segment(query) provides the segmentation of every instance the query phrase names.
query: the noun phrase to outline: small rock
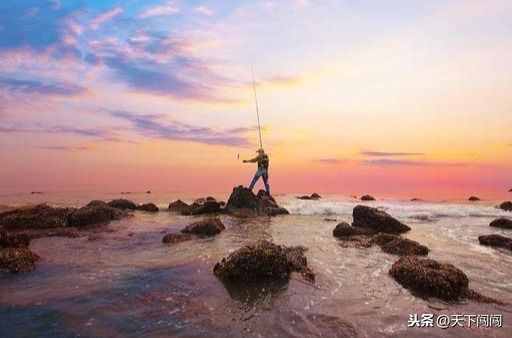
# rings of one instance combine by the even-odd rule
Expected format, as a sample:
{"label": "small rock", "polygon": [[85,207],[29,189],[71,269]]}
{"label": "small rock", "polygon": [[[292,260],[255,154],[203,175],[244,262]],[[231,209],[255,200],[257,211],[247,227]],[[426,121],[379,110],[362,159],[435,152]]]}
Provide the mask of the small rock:
{"label": "small rock", "polygon": [[151,203],[146,203],[148,204],[142,204],[138,206],[137,205],[137,210],[149,212],[158,212],[159,210],[159,209],[155,204]]}
{"label": "small rock", "polygon": [[469,197],[468,201],[474,202],[482,200],[480,198],[475,196],[470,196],[472,197]]}
{"label": "small rock", "polygon": [[104,224],[108,223],[113,220],[118,220],[127,215],[123,211],[116,208],[110,206],[106,203],[102,201],[95,200],[90,202],[89,204],[75,211],[69,216],[68,221],[68,225],[78,227],[100,224]]}
{"label": "small rock", "polygon": [[321,199],[321,196],[319,194],[315,193],[314,193],[310,195],[299,196],[296,198],[303,200],[316,200]]}
{"label": "small rock", "polygon": [[24,272],[28,272],[34,270],[35,266],[35,262],[41,258],[39,256],[31,251],[27,248],[22,247],[16,248],[8,247],[10,248],[6,248],[0,249],[0,269],[6,269],[13,273]]}
{"label": "small rock", "polygon": [[365,195],[360,198],[362,202],[363,201],[374,201],[376,200],[373,196],[369,195]]}
{"label": "small rock", "polygon": [[490,226],[493,227],[501,228],[506,229],[512,229],[512,220],[507,218],[498,218],[490,223]]}
{"label": "small rock", "polygon": [[402,223],[383,211],[376,208],[372,208],[367,206],[358,205],[353,210],[353,221],[352,226],[365,228],[377,232],[396,234],[404,233],[410,230],[410,227]]}
{"label": "small rock", "polygon": [[208,236],[206,237],[214,236],[225,230],[225,227],[219,218],[209,218],[189,225],[181,231],[182,233],[195,234],[201,236]]}
{"label": "small rock", "polygon": [[420,202],[424,200],[417,198],[413,198],[409,201],[414,202]]}
{"label": "small rock", "polygon": [[333,236],[338,238],[354,236],[368,235],[372,233],[372,232],[363,228],[359,228],[350,226],[347,222],[342,222],[337,225],[333,231]]}
{"label": "small rock", "polygon": [[3,225],[7,229],[38,229],[63,227],[67,226],[67,222],[68,216],[76,209],[66,208],[54,208],[45,204],[42,204],[31,207],[20,208],[4,212],[0,214],[0,225]]}
{"label": "small rock", "polygon": [[151,194],[152,193],[151,190],[149,190],[145,192],[147,193],[145,194]]}
{"label": "small rock", "polygon": [[0,248],[5,248],[9,247],[18,248],[26,248],[29,246],[30,242],[30,237],[26,234],[22,233],[14,234],[9,234],[8,232],[4,231],[0,231]]}
{"label": "small rock", "polygon": [[107,204],[111,207],[123,210],[127,210],[127,209],[131,210],[135,210],[137,207],[137,205],[133,202],[129,200],[125,199],[117,199],[109,202]]}
{"label": "small rock", "polygon": [[511,201],[508,201],[501,203],[499,206],[500,209],[507,211],[512,211],[512,203]]}
{"label": "small rock", "polygon": [[381,247],[382,251],[391,254],[403,256],[409,255],[414,256],[426,256],[429,252],[429,248],[415,241],[408,239],[402,238],[398,236],[389,234],[382,234],[382,233],[373,237],[372,241]]}
{"label": "small rock", "polygon": [[504,248],[511,250],[512,250],[512,239],[501,235],[496,234],[493,234],[489,235],[479,236],[479,240],[480,244],[488,246]]}
{"label": "small rock", "polygon": [[168,244],[175,244],[186,241],[190,240],[193,238],[192,235],[188,234],[168,234],[163,237],[162,242]]}
{"label": "small rock", "polygon": [[172,212],[176,212],[180,213],[182,212],[190,209],[190,206],[181,200],[177,199],[179,200],[173,202],[169,204],[168,209],[168,210]]}

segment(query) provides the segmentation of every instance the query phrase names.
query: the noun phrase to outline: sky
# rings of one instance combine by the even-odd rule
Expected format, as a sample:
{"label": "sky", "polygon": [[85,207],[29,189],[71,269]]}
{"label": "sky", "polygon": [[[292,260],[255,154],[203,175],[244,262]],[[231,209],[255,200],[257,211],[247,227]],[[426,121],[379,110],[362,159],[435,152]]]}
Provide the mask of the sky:
{"label": "sky", "polygon": [[183,0],[2,0],[0,8],[0,191],[146,191],[228,192],[236,185],[249,183],[255,166],[241,163],[241,159],[253,157],[258,145],[251,70],[253,67],[261,113],[263,144],[271,160],[270,178],[274,193],[314,192],[359,195],[370,193],[382,197],[463,198],[473,195],[491,199],[507,198],[512,184],[512,2],[508,0],[357,1],[353,0],[205,1]]}

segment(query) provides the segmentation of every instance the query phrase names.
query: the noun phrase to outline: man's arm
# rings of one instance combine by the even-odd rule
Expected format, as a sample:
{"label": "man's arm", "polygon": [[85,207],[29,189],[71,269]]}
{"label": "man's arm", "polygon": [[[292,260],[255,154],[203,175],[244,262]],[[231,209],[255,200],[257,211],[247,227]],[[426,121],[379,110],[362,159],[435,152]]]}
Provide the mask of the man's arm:
{"label": "man's arm", "polygon": [[249,160],[243,160],[243,163],[254,163],[258,161],[258,156],[254,158]]}

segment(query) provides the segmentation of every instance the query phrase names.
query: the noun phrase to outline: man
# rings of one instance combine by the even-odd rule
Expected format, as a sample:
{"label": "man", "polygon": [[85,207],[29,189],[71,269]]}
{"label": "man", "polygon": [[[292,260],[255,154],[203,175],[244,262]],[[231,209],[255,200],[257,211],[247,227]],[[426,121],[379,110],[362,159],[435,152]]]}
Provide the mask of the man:
{"label": "man", "polygon": [[257,162],[258,168],[250,185],[248,189],[252,190],[260,177],[262,177],[265,187],[266,191],[270,196],[270,189],[268,181],[268,176],[269,158],[262,148],[257,150],[258,155],[254,158],[249,160],[243,160],[243,163],[253,163]]}

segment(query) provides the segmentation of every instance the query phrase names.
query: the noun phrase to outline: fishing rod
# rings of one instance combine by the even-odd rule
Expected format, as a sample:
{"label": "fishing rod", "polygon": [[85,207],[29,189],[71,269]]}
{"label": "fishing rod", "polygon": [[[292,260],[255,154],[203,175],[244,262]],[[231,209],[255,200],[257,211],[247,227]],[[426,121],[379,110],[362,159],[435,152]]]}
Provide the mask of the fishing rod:
{"label": "fishing rod", "polygon": [[255,81],[254,72],[253,66],[251,64],[252,81],[254,96],[256,109],[258,128],[259,141],[260,149],[263,149],[262,142],[261,128],[260,121],[259,107],[256,89],[256,85]]}

